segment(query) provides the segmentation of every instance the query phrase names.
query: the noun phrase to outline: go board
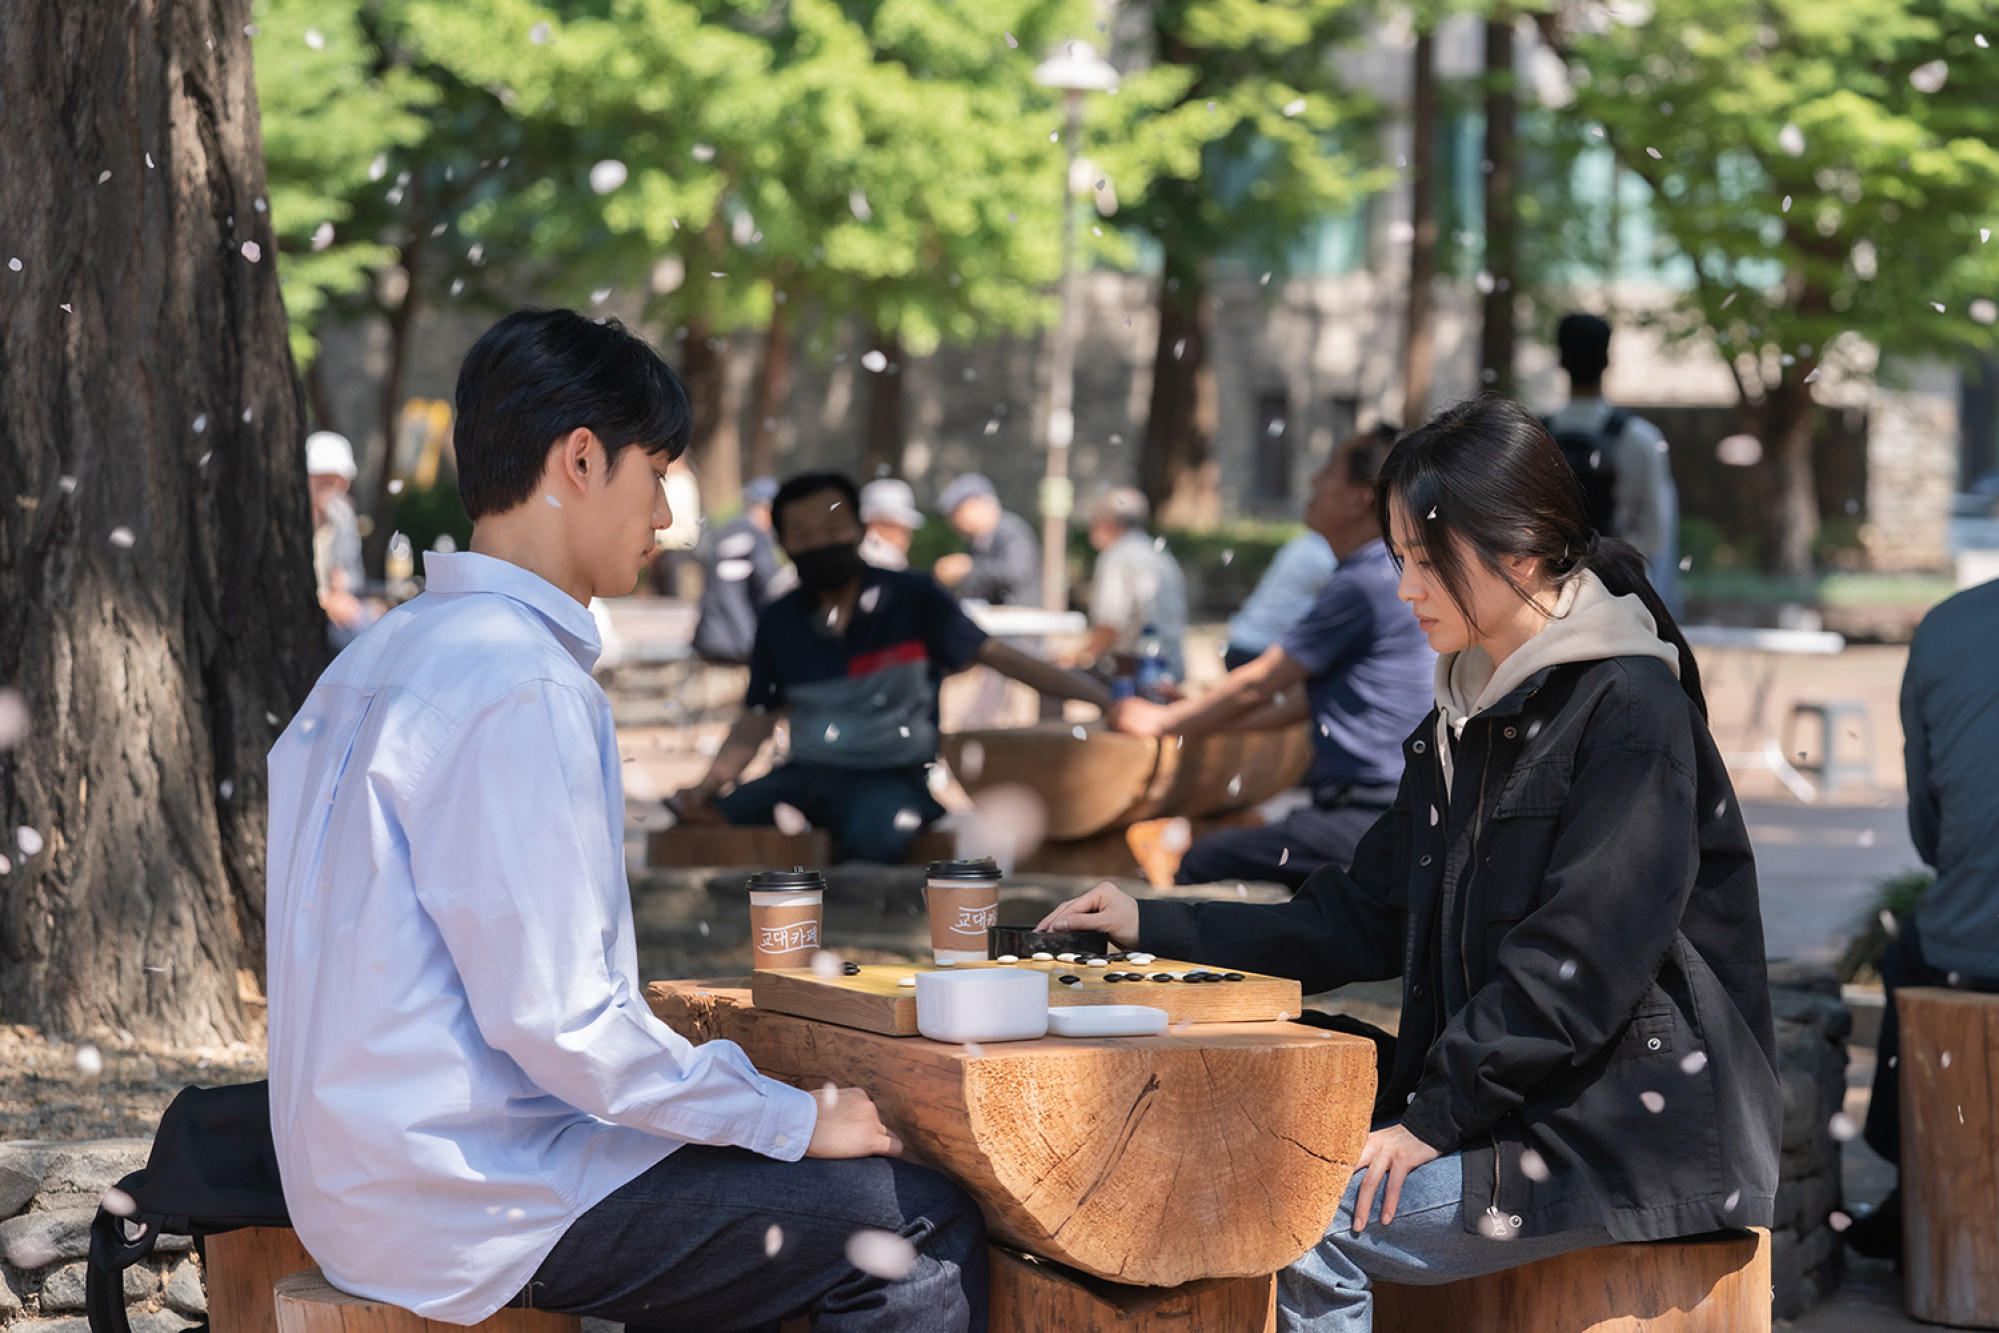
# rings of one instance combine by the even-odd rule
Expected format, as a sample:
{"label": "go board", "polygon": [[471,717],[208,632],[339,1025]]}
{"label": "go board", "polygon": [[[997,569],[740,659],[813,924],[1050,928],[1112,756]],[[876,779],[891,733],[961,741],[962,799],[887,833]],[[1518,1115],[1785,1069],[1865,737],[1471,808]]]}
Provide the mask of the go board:
{"label": "go board", "polygon": [[[1262,1022],[1297,1016],[1302,1008],[1301,988],[1297,981],[1252,973],[1236,973],[1243,979],[1199,982],[1152,980],[1155,974],[1205,972],[1225,974],[1228,970],[1157,958],[1143,964],[1112,962],[1101,968],[1063,962],[961,963],[950,971],[1009,965],[1048,973],[1051,1006],[1113,1004],[1144,1005],[1165,1009],[1170,1022]],[[915,989],[900,982],[921,972],[946,970],[926,964],[867,965],[852,975],[824,977],[809,969],[756,970],[751,983],[755,1007],[887,1035],[918,1035]],[[1142,972],[1144,980],[1110,982],[1106,974],[1128,975]],[[1080,979],[1072,985],[1061,982],[1064,975]]]}

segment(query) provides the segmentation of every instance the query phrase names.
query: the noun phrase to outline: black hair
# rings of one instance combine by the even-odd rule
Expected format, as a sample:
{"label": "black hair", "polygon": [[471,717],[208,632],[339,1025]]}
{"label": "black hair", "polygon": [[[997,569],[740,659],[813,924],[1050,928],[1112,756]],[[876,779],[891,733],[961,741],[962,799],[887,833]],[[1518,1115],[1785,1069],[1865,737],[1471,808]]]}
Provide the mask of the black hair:
{"label": "black hair", "polygon": [[771,503],[772,520],[778,539],[782,542],[784,535],[784,520],[786,508],[795,502],[829,490],[838,492],[857,526],[861,527],[859,493],[856,483],[842,472],[828,470],[801,473],[784,481]]}
{"label": "black hair", "polygon": [[1697,661],[1683,634],[1650,582],[1644,557],[1627,542],[1599,536],[1589,525],[1582,488],[1556,442],[1537,418],[1511,399],[1490,394],[1451,406],[1394,444],[1382,466],[1376,490],[1377,515],[1384,536],[1391,535],[1390,512],[1399,510],[1412,526],[1422,527],[1426,560],[1451,601],[1474,627],[1467,578],[1456,537],[1493,573],[1506,577],[1499,563],[1503,557],[1537,557],[1556,589],[1592,571],[1613,595],[1637,595],[1653,618],[1659,637],[1677,651],[1680,683],[1705,719],[1707,712]]}
{"label": "black hair", "polygon": [[459,491],[467,515],[473,519],[506,512],[533,498],[553,443],[577,428],[588,428],[597,436],[613,469],[624,448],[636,444],[650,454],[678,458],[687,446],[692,422],[690,403],[681,381],[646,341],[613,319],[593,320],[568,309],[524,309],[507,315],[486,331],[467,353],[457,380],[454,443]]}
{"label": "black hair", "polygon": [[1573,313],[1563,317],[1558,326],[1556,339],[1561,367],[1570,375],[1573,384],[1588,388],[1599,386],[1608,364],[1608,350],[1612,335],[1612,328],[1603,318],[1587,313]]}

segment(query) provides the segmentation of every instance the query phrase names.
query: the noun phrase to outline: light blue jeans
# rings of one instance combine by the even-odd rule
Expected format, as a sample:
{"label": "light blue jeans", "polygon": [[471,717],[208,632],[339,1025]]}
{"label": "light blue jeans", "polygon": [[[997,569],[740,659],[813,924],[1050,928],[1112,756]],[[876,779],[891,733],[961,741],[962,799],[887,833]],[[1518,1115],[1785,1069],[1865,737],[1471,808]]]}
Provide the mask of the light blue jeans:
{"label": "light blue jeans", "polygon": [[1323,1242],[1278,1275],[1279,1330],[1283,1333],[1372,1333],[1374,1281],[1411,1285],[1434,1285],[1494,1272],[1577,1249],[1613,1243],[1601,1226],[1541,1236],[1521,1236],[1508,1227],[1504,1239],[1465,1229],[1462,1204],[1463,1170],[1461,1154],[1450,1154],[1415,1169],[1405,1179],[1393,1223],[1382,1224],[1378,1192],[1365,1231],[1355,1234],[1352,1223],[1364,1177],[1355,1174]]}

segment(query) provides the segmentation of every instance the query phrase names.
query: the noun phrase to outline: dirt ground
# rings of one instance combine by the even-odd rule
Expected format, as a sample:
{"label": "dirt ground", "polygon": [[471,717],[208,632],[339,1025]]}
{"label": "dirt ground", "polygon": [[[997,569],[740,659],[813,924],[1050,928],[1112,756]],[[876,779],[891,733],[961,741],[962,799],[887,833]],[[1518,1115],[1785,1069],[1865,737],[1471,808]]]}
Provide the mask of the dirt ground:
{"label": "dirt ground", "polygon": [[151,1137],[171,1096],[189,1084],[222,1085],[251,1081],[265,1075],[265,1054],[261,1043],[179,1049],[134,1039],[130,1033],[98,1033],[95,1040],[75,1042],[48,1038],[33,1026],[0,1025],[0,1141],[26,1139],[71,1140],[111,1137]]}

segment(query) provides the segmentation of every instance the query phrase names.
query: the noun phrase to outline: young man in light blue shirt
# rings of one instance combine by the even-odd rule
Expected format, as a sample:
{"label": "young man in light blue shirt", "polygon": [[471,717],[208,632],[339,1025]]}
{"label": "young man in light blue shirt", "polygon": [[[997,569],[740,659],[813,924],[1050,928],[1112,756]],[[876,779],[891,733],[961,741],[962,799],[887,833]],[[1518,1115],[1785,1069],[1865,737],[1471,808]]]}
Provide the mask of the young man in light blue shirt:
{"label": "young man in light blue shirt", "polygon": [[[559,310],[516,312],[479,339],[460,370],[455,441],[461,495],[475,524],[470,552],[426,557],[427,590],[365,631],[324,674],[272,752],[268,914],[272,1119],[286,1202],[301,1239],[336,1286],[446,1322],[474,1324],[510,1304],[614,1320],[635,1328],[754,1328],[808,1312],[821,1330],[983,1329],[986,1319],[985,1235],[975,1205],[941,1176],[895,1160],[901,1146],[859,1088],[810,1093],[763,1077],[730,1041],[693,1046],[651,1015],[642,997],[624,866],[621,764],[608,702],[589,674],[600,648],[588,601],[630,592],[670,517],[661,481],[690,431],[685,390],[648,345],[618,325]],[[845,1258],[849,1238],[870,1229],[912,1241],[913,1260],[898,1281],[862,1273]]]}

